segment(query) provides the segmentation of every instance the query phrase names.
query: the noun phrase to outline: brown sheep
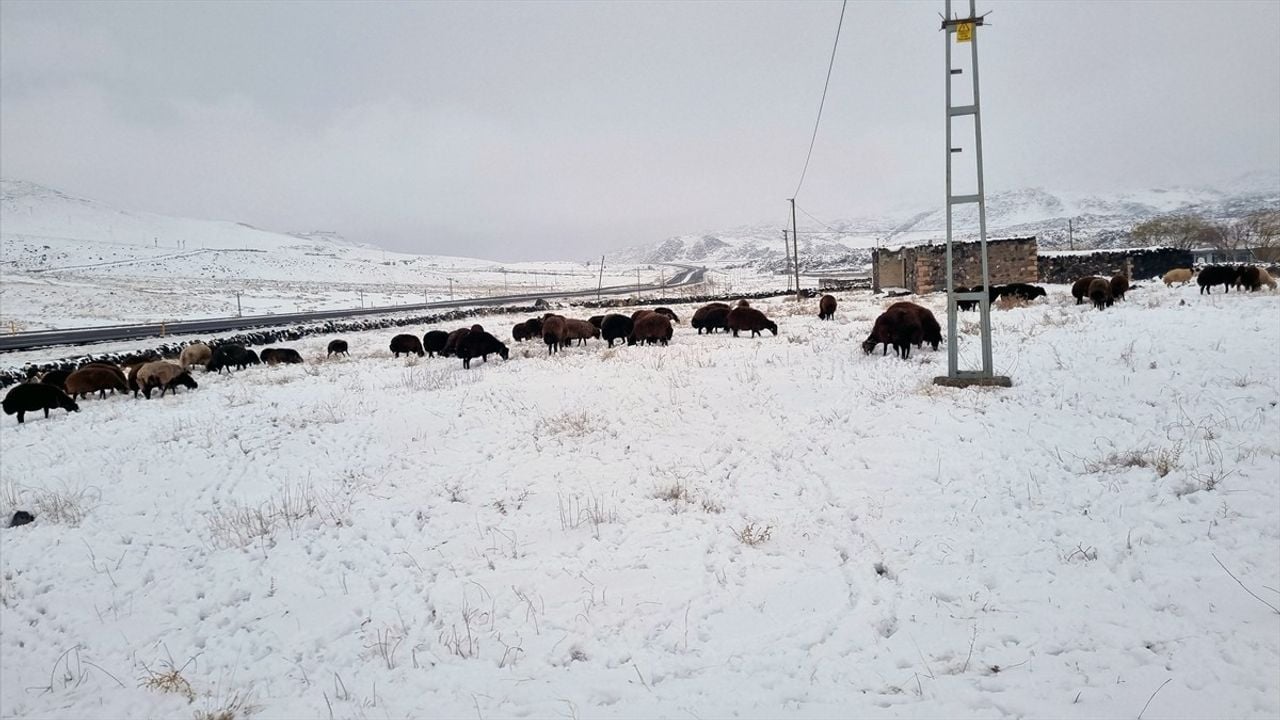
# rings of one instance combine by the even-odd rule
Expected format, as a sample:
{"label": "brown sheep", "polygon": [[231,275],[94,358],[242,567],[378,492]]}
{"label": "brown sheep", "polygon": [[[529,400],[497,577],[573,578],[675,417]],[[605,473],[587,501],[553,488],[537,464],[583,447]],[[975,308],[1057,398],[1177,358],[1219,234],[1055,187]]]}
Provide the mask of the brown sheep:
{"label": "brown sheep", "polygon": [[941,327],[933,314],[929,309],[917,304],[905,301],[900,301],[889,306],[888,310],[899,309],[913,313],[922,333],[917,343],[918,348],[925,342],[930,343],[933,350],[937,350],[942,342]]}
{"label": "brown sheep", "polygon": [[1100,278],[1094,278],[1089,285],[1088,290],[1088,295],[1093,304],[1096,309],[1101,310],[1112,305],[1113,301],[1111,294],[1111,285],[1106,279]]}
{"label": "brown sheep", "polygon": [[660,314],[666,315],[674,323],[679,324],[679,319],[673,311],[665,307],[656,307],[653,311]]}
{"label": "brown sheep", "polygon": [[631,316],[633,323],[643,316],[650,313],[655,312],[651,310],[642,309],[634,312]]}
{"label": "brown sheep", "polygon": [[145,364],[138,371],[138,383],[146,398],[150,399],[151,391],[157,387],[161,389],[161,399],[170,390],[176,391],[177,385],[183,385],[194,390],[198,385],[188,372],[177,363],[162,360]]}
{"label": "brown sheep", "polygon": [[1130,286],[1128,278],[1123,274],[1117,274],[1110,279],[1110,289],[1111,295],[1114,301],[1124,301],[1124,296]]}
{"label": "brown sheep", "polygon": [[667,345],[673,334],[673,330],[670,317],[664,314],[656,312],[644,312],[634,321],[632,330],[627,339],[627,345],[634,345],[638,343]]}
{"label": "brown sheep", "polygon": [[97,361],[85,363],[81,365],[81,369],[88,368],[99,368],[104,369],[114,374],[119,380],[127,385],[127,378],[123,370],[118,366],[112,363]]}
{"label": "brown sheep", "polygon": [[549,314],[543,318],[542,327],[542,337],[548,348],[549,355],[559,351],[559,349],[567,344],[565,337],[567,331],[566,320],[563,316]]}
{"label": "brown sheep", "polygon": [[1262,285],[1266,285],[1269,289],[1273,290],[1277,289],[1277,282],[1271,275],[1266,268],[1260,267],[1258,268],[1259,274],[1259,280]]}
{"label": "brown sheep", "polygon": [[736,307],[747,308],[751,307],[750,303],[745,299],[741,299],[737,302]]}
{"label": "brown sheep", "polygon": [[833,320],[835,311],[837,307],[837,301],[835,297],[829,294],[824,296],[820,299],[819,308],[819,316],[820,320]]}
{"label": "brown sheep", "polygon": [[1242,288],[1247,289],[1252,292],[1259,290],[1262,284],[1260,274],[1260,268],[1253,266],[1244,266],[1240,271],[1237,281],[1237,289]]}
{"label": "brown sheep", "polygon": [[84,367],[70,374],[66,379],[64,388],[67,394],[73,398],[77,397],[81,399],[94,392],[98,392],[100,398],[105,398],[108,389],[122,393],[128,392],[128,384],[120,369],[113,367],[95,366]]}
{"label": "brown sheep", "polygon": [[910,309],[899,304],[895,304],[878,316],[868,337],[862,344],[864,353],[870,354],[879,343],[885,345],[882,355],[886,355],[890,345],[895,351],[895,355],[905,360],[909,358],[911,346],[922,342],[923,334],[918,315]]}
{"label": "brown sheep", "polygon": [[184,369],[188,369],[194,365],[199,365],[206,368],[212,357],[212,349],[207,344],[200,342],[189,344],[181,352],[179,363]]}
{"label": "brown sheep", "polygon": [[728,326],[734,337],[738,337],[740,331],[751,331],[751,337],[759,336],[763,330],[769,330],[775,337],[777,333],[777,324],[771,321],[760,311],[750,307],[739,306],[730,312],[727,319]]}
{"label": "brown sheep", "polygon": [[1163,281],[1166,286],[1170,286],[1175,283],[1182,285],[1189,283],[1193,279],[1194,273],[1193,269],[1183,268],[1176,268],[1168,271],[1163,277]]}
{"label": "brown sheep", "polygon": [[573,319],[565,319],[565,334],[563,338],[566,341],[578,340],[580,345],[585,344],[586,339],[599,339],[601,335],[600,329],[588,321]]}
{"label": "brown sheep", "polygon": [[1072,294],[1075,299],[1077,305],[1083,304],[1084,298],[1089,296],[1089,290],[1094,280],[1102,279],[1096,276],[1088,276],[1078,279],[1072,286]]}

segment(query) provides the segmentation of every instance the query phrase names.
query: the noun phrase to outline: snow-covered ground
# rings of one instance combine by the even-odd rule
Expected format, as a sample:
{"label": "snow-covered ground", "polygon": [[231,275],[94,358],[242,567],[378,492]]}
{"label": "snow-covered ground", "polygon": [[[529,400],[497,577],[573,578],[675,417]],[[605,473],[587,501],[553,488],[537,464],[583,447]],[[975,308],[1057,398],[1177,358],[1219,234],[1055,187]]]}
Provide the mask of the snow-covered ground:
{"label": "snow-covered ground", "polygon": [[[0,715],[7,717],[179,717],[231,708],[237,717],[1138,717],[1274,717],[1280,714],[1280,613],[1280,542],[1280,294],[1213,294],[1148,285],[1106,313],[1073,304],[1064,287],[1029,307],[994,311],[996,366],[1016,381],[1012,389],[946,389],[930,382],[945,371],[945,351],[918,350],[905,362],[858,347],[885,301],[847,293],[833,323],[817,321],[814,303],[759,302],[781,325],[778,337],[699,336],[683,320],[670,346],[605,349],[599,341],[552,356],[529,343],[466,372],[455,359],[391,359],[387,331],[349,336],[351,358],[322,360],[326,336],[296,342],[308,363],[198,378],[199,389],[160,399],[85,399],[80,413],[0,423],[1,510],[34,509],[36,524],[0,531]],[[974,361],[973,313],[964,316],[962,357]],[[514,317],[482,320],[504,337]],[[942,317],[939,297],[922,299]]]}

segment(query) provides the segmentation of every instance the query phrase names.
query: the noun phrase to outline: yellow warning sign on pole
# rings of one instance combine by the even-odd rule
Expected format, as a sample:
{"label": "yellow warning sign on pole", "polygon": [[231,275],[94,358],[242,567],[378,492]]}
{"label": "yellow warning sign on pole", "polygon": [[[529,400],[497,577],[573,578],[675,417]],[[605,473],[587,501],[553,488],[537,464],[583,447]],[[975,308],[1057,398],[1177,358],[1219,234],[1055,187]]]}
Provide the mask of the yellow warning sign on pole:
{"label": "yellow warning sign on pole", "polygon": [[959,43],[971,42],[973,34],[974,24],[972,23],[961,23],[956,26],[956,42]]}

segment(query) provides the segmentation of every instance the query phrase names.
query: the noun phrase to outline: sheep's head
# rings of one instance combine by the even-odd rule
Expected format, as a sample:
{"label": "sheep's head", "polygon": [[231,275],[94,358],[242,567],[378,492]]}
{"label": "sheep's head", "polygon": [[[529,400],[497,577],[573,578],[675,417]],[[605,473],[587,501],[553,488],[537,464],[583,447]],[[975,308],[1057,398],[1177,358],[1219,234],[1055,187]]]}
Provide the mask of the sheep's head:
{"label": "sheep's head", "polygon": [[500,345],[498,352],[501,357],[506,361],[509,357],[509,349],[504,345]]}
{"label": "sheep's head", "polygon": [[878,343],[872,338],[868,338],[867,340],[863,341],[862,346],[865,354],[870,354]]}
{"label": "sheep's head", "polygon": [[72,412],[79,412],[80,409],[75,400],[68,396],[65,396],[60,399],[60,407]]}
{"label": "sheep's head", "polygon": [[773,336],[776,336],[778,333],[777,324],[771,321],[768,321],[765,327],[770,330]]}

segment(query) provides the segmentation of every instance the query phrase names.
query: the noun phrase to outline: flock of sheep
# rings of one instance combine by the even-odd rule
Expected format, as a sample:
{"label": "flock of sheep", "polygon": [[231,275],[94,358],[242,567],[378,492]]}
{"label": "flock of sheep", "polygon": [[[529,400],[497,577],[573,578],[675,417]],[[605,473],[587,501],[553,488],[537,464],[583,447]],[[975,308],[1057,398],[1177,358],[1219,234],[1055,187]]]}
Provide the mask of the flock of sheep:
{"label": "flock of sheep", "polygon": [[[144,395],[148,400],[157,388],[162,396],[181,387],[198,388],[189,368],[199,364],[211,373],[263,364],[269,365],[303,363],[302,355],[290,348],[264,348],[260,354],[237,343],[221,343],[214,347],[198,341],[183,347],[177,361],[150,356],[129,358],[118,364],[99,361],[86,362],[74,371],[52,370],[13,387],[3,399],[3,410],[23,424],[25,414],[43,411],[46,419],[52,409],[80,410],[76,401],[96,392],[103,398],[108,391]],[[539,339],[546,344],[549,356],[577,341],[580,345],[591,339],[604,339],[611,348],[615,343],[668,345],[679,319],[670,308],[660,307],[628,314],[605,314],[581,320],[550,313],[518,323],[511,329],[514,342]],[[915,303],[903,301],[890,305],[876,320],[862,347],[867,354],[883,343],[885,356],[890,346],[904,360],[909,358],[911,347],[929,343],[935,352],[942,342],[941,327],[931,311]],[[420,339],[412,334],[398,334],[390,341],[390,351],[398,358],[401,354],[458,357],[468,369],[473,359],[497,355],[507,360],[510,349],[478,324],[451,332],[429,331]],[[719,301],[704,305],[694,313],[689,324],[700,333],[731,332],[735,338],[743,331],[755,337],[767,330],[776,336],[779,326],[743,299],[734,306]],[[1190,269],[1173,269],[1163,276],[1165,285],[1184,284],[1196,277],[1203,294],[1218,284],[1256,291],[1265,285],[1274,290],[1277,284],[1266,269],[1254,266],[1206,266],[1197,273]],[[1125,274],[1109,278],[1089,276],[1078,279],[1071,289],[1078,305],[1087,298],[1101,310],[1124,298],[1131,285]],[[1047,294],[1043,287],[1020,283],[991,286],[988,290],[991,303],[1004,296],[1030,301]],[[819,319],[832,320],[838,303],[834,297],[826,294],[819,299]],[[328,356],[348,353],[348,342],[337,338],[328,344]],[[958,301],[959,310],[974,310],[978,301]],[[982,287],[956,288],[957,292],[982,292]]]}

